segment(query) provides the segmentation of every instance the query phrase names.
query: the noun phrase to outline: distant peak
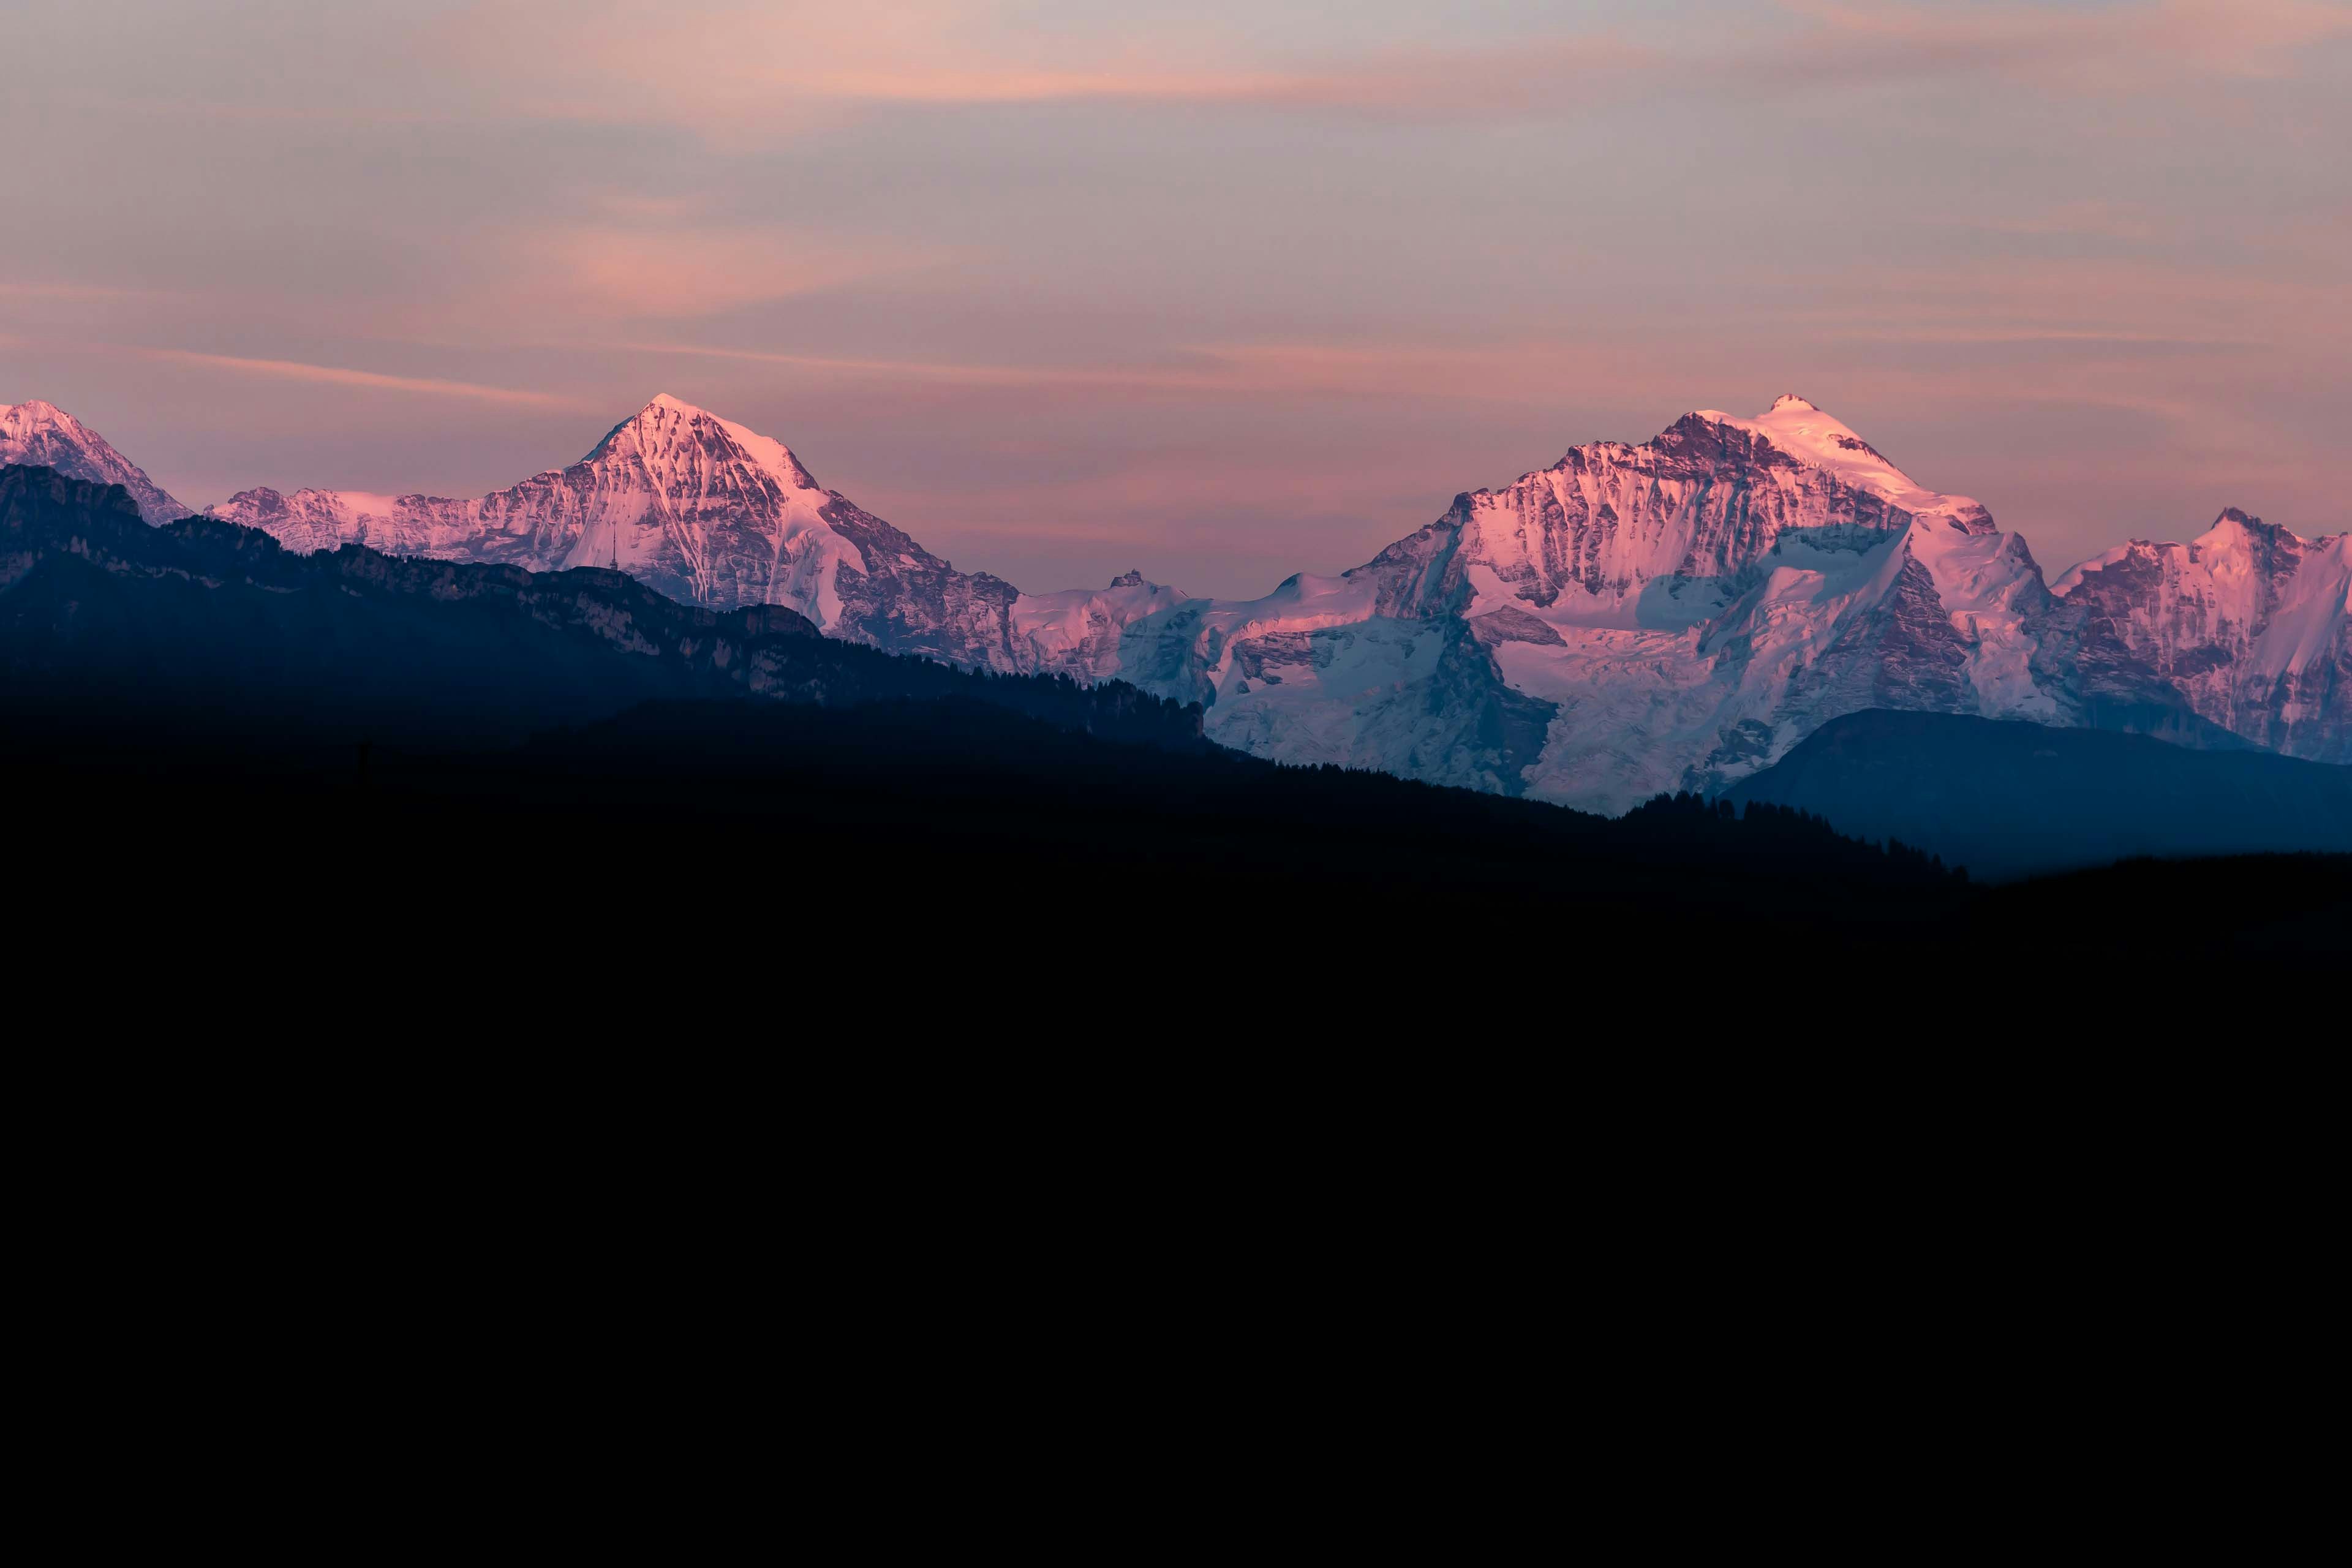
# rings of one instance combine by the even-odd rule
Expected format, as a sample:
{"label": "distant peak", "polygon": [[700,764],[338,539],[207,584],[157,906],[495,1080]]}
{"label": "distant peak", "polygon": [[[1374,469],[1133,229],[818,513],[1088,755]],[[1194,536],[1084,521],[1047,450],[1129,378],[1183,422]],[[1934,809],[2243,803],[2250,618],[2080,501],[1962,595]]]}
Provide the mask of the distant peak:
{"label": "distant peak", "polygon": [[2221,511],[2206,532],[2199,537],[2198,543],[2222,544],[2232,539],[2265,539],[2274,541],[2294,540],[2308,543],[2288,528],[2265,523],[2263,519],[2233,507],[2228,507]]}
{"label": "distant peak", "polygon": [[733,456],[746,458],[782,479],[792,489],[818,489],[814,479],[783,444],[664,392],[634,415],[617,425],[582,459],[589,463],[623,454],[638,460],[669,461],[663,455],[688,446],[720,458]]}
{"label": "distant peak", "polygon": [[159,524],[189,515],[193,510],[172,498],[101,436],[54,404],[37,398],[15,405],[0,405],[0,464],[29,463],[52,468],[68,477],[92,483],[121,484],[130,490],[146,521]]}
{"label": "distant peak", "polygon": [[602,452],[625,434],[638,439],[649,438],[655,428],[673,418],[690,425],[698,418],[721,425],[717,416],[666,393],[659,393],[641,408],[613,427],[595,449]]}
{"label": "distant peak", "polygon": [[1767,412],[1775,413],[1790,410],[1810,412],[1820,412],[1819,407],[1800,395],[1790,393],[1782,395],[1777,398]]}
{"label": "distant peak", "polygon": [[0,419],[13,419],[26,424],[40,425],[56,424],[79,426],[79,422],[68,413],[47,401],[35,398],[12,405],[0,405]]}
{"label": "distant peak", "polygon": [[1113,579],[1108,586],[1112,588],[1128,587],[1140,587],[1149,585],[1139,570],[1131,570],[1127,573]]}

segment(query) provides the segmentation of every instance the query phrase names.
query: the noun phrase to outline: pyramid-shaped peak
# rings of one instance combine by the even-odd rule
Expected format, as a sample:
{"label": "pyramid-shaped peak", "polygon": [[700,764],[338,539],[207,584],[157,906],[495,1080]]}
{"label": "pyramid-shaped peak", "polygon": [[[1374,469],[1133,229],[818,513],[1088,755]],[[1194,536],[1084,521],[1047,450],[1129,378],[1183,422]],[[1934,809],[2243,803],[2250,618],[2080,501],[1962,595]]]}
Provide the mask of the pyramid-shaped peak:
{"label": "pyramid-shaped peak", "polygon": [[2203,537],[2230,536],[2259,531],[2268,531],[2268,527],[2260,519],[2233,506],[2224,508],[2218,515]]}
{"label": "pyramid-shaped peak", "polygon": [[666,393],[658,394],[635,415],[614,426],[583,461],[591,462],[633,455],[630,459],[668,463],[682,450],[698,450],[713,460],[746,459],[777,476],[793,489],[818,489],[813,477],[786,447],[745,426]]}
{"label": "pyramid-shaped peak", "polygon": [[88,482],[125,486],[146,521],[159,524],[189,515],[192,510],[170,496],[100,435],[47,400],[32,399],[20,404],[0,406],[0,466],[25,463],[52,468],[65,476]]}
{"label": "pyramid-shaped peak", "polygon": [[2236,541],[2294,541],[2301,543],[2311,542],[2288,528],[2267,523],[2261,518],[2233,506],[2224,508],[2213,523],[2195,542],[2205,547],[2226,546]]}
{"label": "pyramid-shaped peak", "polygon": [[674,439],[679,426],[707,422],[711,428],[699,438],[706,441],[716,436],[719,427],[728,425],[719,416],[664,392],[611,429],[598,449],[612,446],[615,439],[628,435],[638,440],[655,439],[658,433],[664,438]]}
{"label": "pyramid-shaped peak", "polygon": [[657,394],[624,425],[644,422],[658,423],[667,416],[691,421],[698,417],[715,420],[720,417],[712,412],[665,392]]}
{"label": "pyramid-shaped peak", "polygon": [[0,422],[23,429],[61,427],[77,431],[86,429],[71,414],[45,400],[36,398],[10,405],[0,405]]}

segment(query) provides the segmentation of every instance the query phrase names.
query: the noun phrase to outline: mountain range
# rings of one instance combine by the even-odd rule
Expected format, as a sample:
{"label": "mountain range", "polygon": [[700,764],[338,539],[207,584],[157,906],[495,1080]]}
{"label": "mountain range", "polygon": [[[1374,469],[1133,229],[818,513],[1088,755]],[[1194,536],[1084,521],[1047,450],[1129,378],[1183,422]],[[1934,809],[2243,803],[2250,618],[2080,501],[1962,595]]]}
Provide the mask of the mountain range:
{"label": "mountain range", "polygon": [[[257,531],[201,516],[151,528],[123,490],[22,465],[0,467],[0,755],[23,852],[16,868],[58,950],[100,955],[103,910],[131,910],[173,937],[157,946],[331,987],[356,952],[402,975],[493,974],[522,989],[570,973],[650,996],[690,1029],[716,994],[768,996],[823,1015],[852,975],[892,1015],[961,964],[974,1020],[1031,1017],[1006,976],[1058,996],[1085,972],[1150,976],[1153,963],[1216,975],[1221,996],[1312,953],[1379,939],[1342,919],[1265,921],[1264,911],[1391,908],[1393,941],[1433,909],[1474,909],[1528,931],[1578,931],[1580,952],[1627,947],[1696,898],[1727,920],[1770,919],[1837,947],[1943,930],[1974,906],[1972,884],[1922,854],[1844,838],[1817,818],[1769,806],[1743,816],[1685,795],[1612,819],[1356,770],[1281,767],[1204,741],[1201,712],[1110,681],[967,670],[828,638],[790,607],[681,605],[622,574],[390,557],[362,545],[300,554]],[[1124,980],[1138,1016],[1169,1005],[1164,985]]]}
{"label": "mountain range", "polygon": [[[1838,420],[1793,395],[1752,419],[1697,410],[1644,443],[1592,442],[1501,489],[1462,493],[1442,517],[1339,576],[1295,575],[1255,601],[1199,598],[1130,574],[1101,589],[1030,595],[987,573],[964,573],[818,480],[782,443],[664,395],[616,426],[580,461],[474,500],[316,489],[248,489],[207,510],[304,553],[359,543],[388,553],[527,568],[617,567],[668,598],[714,612],[781,605],[836,639],[998,672],[1118,680],[1203,710],[1210,740],[1278,762],[1335,763],[1614,813],[1666,790],[1717,794],[1773,764],[1832,718],[1870,709],[1907,710],[2137,731],[2204,748],[2259,747],[2315,761],[2352,763],[2352,533],[2308,539],[2232,509],[2193,542],[2124,544],[2047,584],[2027,544],[1968,497],[1927,489]],[[0,463],[31,461],[124,489],[150,522],[181,509],[100,437],[46,404],[0,413]]]}
{"label": "mountain range", "polygon": [[[1545,1043],[1595,1007],[1745,1021],[1794,964],[1917,1012],[1921,955],[2029,946],[2127,957],[2194,930],[2202,952],[2263,963],[2339,958],[2352,928],[2352,856],[2297,855],[2177,863],[1987,890],[1950,853],[2038,851],[2324,847],[2352,834],[2352,771],[2243,750],[2201,752],[2137,736],[1923,712],[1861,712],[1829,721],[1735,800],[1661,795],[1614,818],[1341,767],[1283,767],[1205,741],[1202,711],[1111,681],[964,669],[828,637],[791,607],[683,605],[623,574],[391,557],[362,545],[297,553],[260,531],[203,516],[150,527],[125,487],[0,465],[0,745],[36,928],[26,963],[111,1016],[123,921],[152,932],[134,991],[186,1016],[192,998],[262,996],[347,1036],[385,991],[422,986],[446,1006],[493,985],[528,1012],[551,990],[593,994],[602,1026],[640,1014],[691,1033],[740,1005],[725,1048],[770,1049],[845,1006],[918,1007],[1100,1049],[1056,1011],[1076,990],[1127,1026],[1201,1016],[1180,975],[1224,1005],[1346,1038],[1327,1021],[1356,1014],[1415,1040],[1460,1021],[1460,985],[1415,974],[1411,958],[1459,953],[1491,980],[1471,1038],[1506,1051]],[[1364,993],[1367,963],[1398,971]]]}
{"label": "mountain range", "polygon": [[625,574],[593,568],[538,574],[509,566],[390,556],[364,547],[300,553],[257,531],[200,515],[148,527],[121,489],[72,479],[47,467],[0,466],[0,687],[12,724],[51,733],[82,729],[117,743],[159,738],[230,749],[385,744],[446,749],[510,746],[556,726],[609,719],[635,702],[751,700],[835,708],[887,700],[961,700],[1015,710],[1072,732],[1167,751],[1204,752],[1199,712],[1116,682],[1085,684],[1061,677],[996,678],[822,637],[809,619],[781,605],[720,611],[677,603]]}

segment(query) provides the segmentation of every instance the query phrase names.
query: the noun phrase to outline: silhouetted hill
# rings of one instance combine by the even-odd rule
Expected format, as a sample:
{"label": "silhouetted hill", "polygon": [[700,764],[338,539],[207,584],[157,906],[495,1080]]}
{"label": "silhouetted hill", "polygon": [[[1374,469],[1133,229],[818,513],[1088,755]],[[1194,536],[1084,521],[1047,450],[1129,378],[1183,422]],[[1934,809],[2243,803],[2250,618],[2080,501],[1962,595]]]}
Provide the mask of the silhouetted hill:
{"label": "silhouetted hill", "polygon": [[[1971,928],[1990,952],[2050,966],[2040,981],[2073,1009],[2158,1013],[2170,1027],[2159,1037],[2168,1044],[2253,1037],[2288,1051],[2328,1043],[2340,1034],[2340,973],[2352,951],[2352,854],[2273,854],[2175,859],[2142,858],[1991,887],[1971,904]],[[2200,1036],[2197,1026],[2219,1018],[2222,1032]]]}
{"label": "silhouetted hill", "polygon": [[2108,864],[2127,858],[2352,850],[2352,770],[2250,750],[2189,750],[2140,735],[1935,713],[1872,710],[1832,720],[1773,766],[1734,785],[1724,797],[1734,802],[1771,801],[1821,815],[1846,833],[1921,846],[1985,879]]}
{"label": "silhouetted hill", "polygon": [[[598,1013],[605,1039],[741,1023],[737,1041],[882,1040],[913,1015],[1102,1042],[1126,1030],[1213,1031],[1221,1041],[1368,1040],[1622,1051],[1911,989],[1985,937],[1986,897],[1922,851],[1857,842],[1805,812],[1664,796],[1619,819],[1339,768],[1286,768],[1202,742],[1197,713],[1118,688],[976,676],[822,639],[788,611],[695,611],[605,572],[545,574],[390,559],[356,548],[305,558],[217,521],[145,528],[124,497],[23,468],[0,473],[0,743],[20,900],[39,915],[15,956],[63,994],[148,1005],[346,1024],[353,1009],[433,997],[454,1016],[476,1016],[493,993],[544,1027],[552,1009]],[[2326,915],[2351,863],[2258,870],[2294,883],[2263,897]],[[1068,1011],[1078,995],[1114,1009],[1116,1030]]]}
{"label": "silhouetted hill", "polygon": [[328,742],[509,743],[553,724],[590,721],[648,700],[733,697],[835,705],[885,698],[965,698],[1025,712],[1055,725],[1154,744],[1199,749],[1200,712],[1116,683],[1085,688],[1065,678],[984,677],[824,638],[798,613],[772,605],[719,613],[677,605],[624,574],[590,568],[539,574],[509,567],[389,557],[356,545],[317,554],[291,554],[263,532],[205,518],[147,527],[123,489],[68,479],[45,468],[0,468],[0,550],[10,563],[0,608],[0,671],[12,710],[109,725],[137,716],[139,734],[180,731],[212,742],[233,733]]}

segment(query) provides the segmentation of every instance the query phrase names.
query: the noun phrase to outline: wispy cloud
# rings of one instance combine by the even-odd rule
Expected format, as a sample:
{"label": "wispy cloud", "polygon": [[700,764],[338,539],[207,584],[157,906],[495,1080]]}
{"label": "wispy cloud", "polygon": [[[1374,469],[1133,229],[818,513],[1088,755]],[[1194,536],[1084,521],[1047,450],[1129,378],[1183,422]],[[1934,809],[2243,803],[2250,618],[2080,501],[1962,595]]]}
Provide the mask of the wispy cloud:
{"label": "wispy cloud", "polygon": [[667,122],[723,135],[809,130],[856,109],[1106,103],[1240,109],[1407,121],[1559,118],[1634,94],[1759,97],[1979,75],[2065,83],[2075,93],[2145,87],[2190,75],[2273,76],[2293,69],[2298,50],[2352,35],[2352,8],[2323,0],[2120,0],[2095,5],[1900,4],[1881,0],[1795,0],[1729,11],[1706,26],[1660,17],[1637,29],[1537,30],[1506,43],[1447,48],[1382,47],[1277,58],[1237,45],[1216,31],[1095,41],[1022,26],[1003,6],[949,3],[860,8],[782,6],[672,0],[650,34],[634,7],[567,0],[559,10],[526,0],[477,8],[438,24],[436,38],[526,113],[595,121]]}
{"label": "wispy cloud", "polygon": [[1581,106],[1612,79],[1649,79],[1674,64],[1675,55],[1608,33],[1529,37],[1503,47],[1440,51],[1381,49],[1317,58],[1268,58],[1223,47],[1215,35],[1138,37],[1092,45],[1019,24],[998,8],[953,4],[877,8],[747,6],[679,0],[665,8],[661,28],[649,36],[634,9],[577,0],[554,7],[527,3],[479,7],[436,25],[435,42],[497,88],[503,108],[539,117],[612,123],[672,123],[719,136],[813,131],[858,110],[1101,103],[1241,109],[1418,119],[1538,115]]}
{"label": "wispy cloud", "polygon": [[1509,402],[1598,369],[1605,352],[1588,344],[1545,341],[1475,346],[1400,343],[1346,343],[1299,341],[1198,344],[1176,350],[1160,362],[1139,364],[1019,364],[917,361],[817,355],[684,343],[641,342],[613,345],[622,351],[778,365],[824,375],[973,387],[1027,389],[1122,390],[1200,395],[1361,397]]}
{"label": "wispy cloud", "polygon": [[292,361],[240,357],[160,348],[135,348],[128,351],[152,360],[198,366],[253,376],[495,403],[547,406],[578,406],[575,399],[545,393],[505,388],[454,380],[402,376],[338,366],[321,365]]}
{"label": "wispy cloud", "polygon": [[[1638,439],[1694,405],[1748,409],[1791,387],[1836,409],[1924,479],[1980,494],[2003,519],[2004,476],[2038,473],[2046,512],[2084,510],[2081,535],[2200,469],[2252,474],[2228,499],[2343,528],[2336,466],[2352,344],[2343,289],[2352,4],[2296,0],[1614,0],[1411,8],[1396,0],[439,0],[430,5],[123,1],[31,8],[8,37],[44,67],[0,93],[0,133],[26,149],[0,253],[0,379],[121,423],[153,471],[184,493],[278,479],[471,494],[512,480],[667,385],[778,436],[901,523],[1105,541],[1131,527],[1206,561],[1267,536],[1303,563],[1357,561],[1464,484],[1496,480],[1595,435]],[[1271,530],[1278,509],[1330,523]]]}
{"label": "wispy cloud", "polygon": [[0,301],[105,303],[166,298],[157,290],[74,282],[15,281],[0,279]]}
{"label": "wispy cloud", "polygon": [[976,387],[1117,387],[1231,391],[1235,384],[1229,370],[1217,366],[1108,366],[1034,365],[918,361],[807,354],[694,344],[640,342],[614,345],[626,352],[710,359],[780,366],[829,375]]}
{"label": "wispy cloud", "polygon": [[906,275],[940,263],[932,247],[902,245],[886,247],[813,232],[807,226],[647,223],[643,225],[599,224],[519,233],[509,245],[510,277],[519,283],[514,310],[594,320],[680,320]]}
{"label": "wispy cloud", "polygon": [[1800,49],[1789,50],[1780,66],[1812,79],[1990,74],[2064,81],[2077,90],[2139,84],[2191,74],[2276,75],[2293,68],[2296,51],[2352,34],[2352,10],[2328,0],[2116,0],[2087,6],[2011,4],[1972,5],[1859,3],[1854,0],[1782,0],[1783,10],[1808,26]]}
{"label": "wispy cloud", "polygon": [[2215,349],[2245,349],[2263,346],[2253,340],[2219,336],[2200,336],[2116,330],[2085,329],[2078,330],[1929,325],[1931,326],[1831,329],[1822,335],[1843,341],[1884,343],[1973,345],[2094,344]]}
{"label": "wispy cloud", "polygon": [[970,106],[1111,101],[1404,116],[1478,118],[1572,110],[1580,102],[1579,89],[1609,73],[1644,73],[1669,57],[1604,35],[1535,41],[1508,49],[1378,55],[1306,68],[1234,68],[1218,70],[1112,69],[928,68],[842,72],[819,79],[826,95],[852,102]]}

